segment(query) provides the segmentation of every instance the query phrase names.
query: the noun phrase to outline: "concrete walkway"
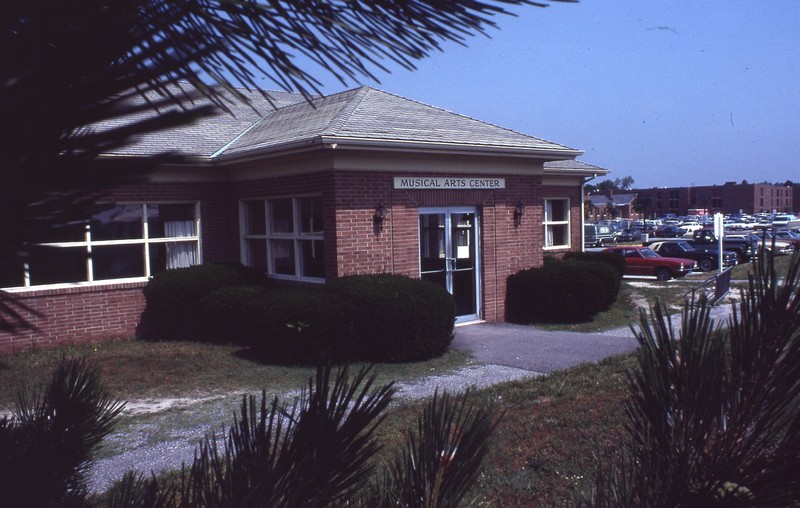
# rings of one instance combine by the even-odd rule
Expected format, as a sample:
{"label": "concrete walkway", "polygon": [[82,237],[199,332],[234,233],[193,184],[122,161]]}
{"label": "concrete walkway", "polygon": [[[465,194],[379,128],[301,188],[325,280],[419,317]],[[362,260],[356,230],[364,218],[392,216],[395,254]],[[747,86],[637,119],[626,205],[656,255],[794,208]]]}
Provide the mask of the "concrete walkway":
{"label": "concrete walkway", "polygon": [[[630,328],[623,328],[600,332],[584,333],[544,330],[533,326],[504,323],[478,323],[456,327],[452,345],[453,349],[471,352],[477,362],[489,365],[496,365],[516,368],[543,374],[564,369],[588,362],[597,362],[605,358],[635,350],[639,346]],[[732,309],[730,304],[722,304],[712,308],[711,315],[716,322],[722,323],[730,316]],[[681,315],[673,315],[672,320],[673,327],[680,327]]]}
{"label": "concrete walkway", "polygon": [[453,349],[472,352],[475,360],[482,363],[512,367],[540,373],[549,373],[588,362],[596,362],[606,358],[634,350],[638,344],[631,331],[626,329],[595,333],[583,333],[556,331],[547,331],[530,326],[506,323],[481,323],[457,327],[452,345]]}

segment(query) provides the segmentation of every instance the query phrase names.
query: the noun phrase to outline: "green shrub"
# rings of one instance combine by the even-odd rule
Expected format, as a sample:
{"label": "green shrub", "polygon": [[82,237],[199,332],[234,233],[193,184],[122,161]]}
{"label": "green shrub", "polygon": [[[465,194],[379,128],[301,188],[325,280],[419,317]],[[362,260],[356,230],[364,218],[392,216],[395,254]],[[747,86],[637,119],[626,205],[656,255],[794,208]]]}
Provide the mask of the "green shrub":
{"label": "green shrub", "polygon": [[164,271],[157,274],[150,280],[144,290],[146,302],[145,317],[146,328],[139,334],[145,338],[161,340],[214,340],[206,326],[206,321],[199,311],[199,303],[202,298],[213,291],[221,288],[244,285],[246,280],[234,267],[216,264],[208,264]]}
{"label": "green shrub", "polygon": [[349,313],[343,311],[341,302],[329,297],[327,286],[303,287],[277,286],[269,287],[237,286],[219,289],[208,294],[200,301],[200,308],[209,329],[214,335],[225,338],[227,342],[253,347],[255,352],[263,359],[269,362],[314,364],[323,357],[337,361],[345,361],[353,356],[352,347],[347,342],[349,323]]}
{"label": "green shrub", "polygon": [[324,358],[338,362],[350,361],[356,357],[353,344],[350,342],[353,312],[348,311],[347,303],[332,297],[327,286],[316,287],[283,287],[270,294],[270,305],[267,329],[255,347],[262,357],[270,361],[309,364],[314,364]]}
{"label": "green shrub", "polygon": [[564,255],[564,260],[603,262],[612,265],[618,273],[621,280],[625,267],[625,259],[620,253],[616,252],[569,252]]}
{"label": "green shrub", "polygon": [[270,294],[273,290],[269,288],[256,286],[232,286],[215,290],[202,297],[199,303],[199,312],[205,324],[207,336],[224,337],[225,342],[248,346],[254,344],[263,339],[268,329],[269,313],[273,300]]}
{"label": "green shrub", "polygon": [[541,267],[524,270],[510,276],[507,282],[506,305],[506,321],[526,324],[538,322],[568,323],[590,321],[604,306],[608,300],[606,282],[599,274],[600,270],[589,262],[550,262]]}
{"label": "green shrub", "polygon": [[398,275],[381,274],[342,277],[331,284],[332,297],[346,304],[346,311],[352,313],[352,326],[351,339],[361,360],[370,361],[413,361],[431,358],[440,355],[446,351],[452,339],[455,316],[455,304],[451,295],[442,287],[433,283]]}
{"label": "green shrub", "polygon": [[231,266],[209,265],[165,272],[153,279],[145,289],[152,338],[161,339],[206,340],[252,346],[262,359],[273,362],[313,364],[324,358],[337,362],[360,361],[411,361],[431,358],[445,352],[452,339],[455,309],[452,297],[444,288],[426,281],[388,274],[345,277],[329,285],[299,287],[287,286],[247,286],[240,272]]}
{"label": "green shrub", "polygon": [[618,271],[610,264],[603,261],[591,261],[570,260],[562,262],[564,263],[577,266],[577,269],[587,271],[593,276],[599,279],[597,290],[602,296],[602,306],[600,310],[608,310],[616,301],[621,288],[622,277]]}

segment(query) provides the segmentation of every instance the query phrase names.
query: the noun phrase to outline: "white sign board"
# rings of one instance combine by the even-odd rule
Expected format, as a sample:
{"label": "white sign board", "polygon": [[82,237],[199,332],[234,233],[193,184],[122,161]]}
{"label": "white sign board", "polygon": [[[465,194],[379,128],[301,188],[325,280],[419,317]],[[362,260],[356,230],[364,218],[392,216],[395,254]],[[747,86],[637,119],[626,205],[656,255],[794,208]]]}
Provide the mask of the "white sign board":
{"label": "white sign board", "polygon": [[716,213],[714,216],[714,233],[717,239],[718,243],[718,269],[721,274],[723,270],[723,248],[724,226],[724,216],[720,213]]}
{"label": "white sign board", "polygon": [[393,182],[394,189],[427,189],[450,190],[455,189],[478,190],[486,190],[505,189],[505,178],[457,177],[412,177],[394,177]]}

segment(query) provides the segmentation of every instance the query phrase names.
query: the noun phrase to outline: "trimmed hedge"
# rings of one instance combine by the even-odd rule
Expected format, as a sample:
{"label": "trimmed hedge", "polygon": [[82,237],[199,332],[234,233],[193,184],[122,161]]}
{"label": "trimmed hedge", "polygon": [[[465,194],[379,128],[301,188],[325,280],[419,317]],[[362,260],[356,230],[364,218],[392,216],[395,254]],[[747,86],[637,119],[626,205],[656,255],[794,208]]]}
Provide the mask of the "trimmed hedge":
{"label": "trimmed hedge", "polygon": [[456,310],[453,298],[442,286],[430,282],[398,275],[378,274],[350,276],[341,278],[331,284],[331,290],[335,298],[347,303],[353,315],[352,341],[358,349],[357,353],[363,361],[413,361],[431,358],[443,354],[452,341]]}
{"label": "trimmed hedge", "polygon": [[203,315],[207,317],[209,327],[217,337],[224,337],[226,341],[245,346],[251,346],[260,358],[270,362],[314,364],[323,357],[336,361],[349,360],[353,355],[353,347],[348,343],[349,331],[351,327],[351,313],[346,311],[346,303],[332,298],[328,287],[248,287],[240,286],[214,291],[201,300],[200,305]]}
{"label": "trimmed hedge", "polygon": [[569,252],[564,255],[564,260],[602,262],[611,265],[618,273],[621,280],[625,267],[625,259],[619,252],[604,252]]}
{"label": "trimmed hedge", "polygon": [[208,264],[163,271],[155,275],[144,288],[146,307],[144,320],[147,324],[146,329],[140,334],[147,338],[162,340],[213,340],[205,326],[205,321],[199,311],[200,300],[206,295],[220,288],[245,285],[245,278],[235,267],[218,264]]}
{"label": "trimmed hedge", "polygon": [[566,260],[546,262],[542,267],[524,270],[510,276],[507,281],[506,306],[506,321],[527,324],[539,322],[546,323],[572,323],[589,321],[599,312],[610,307],[618,296],[621,278],[616,270],[606,262]]}
{"label": "trimmed hedge", "polygon": [[[148,310],[164,317],[169,306],[182,306],[180,311],[170,313],[171,319],[155,327],[157,339],[209,340],[251,346],[260,357],[270,362],[314,364],[324,355],[328,359],[339,362],[361,361],[380,362],[412,361],[431,358],[444,353],[452,340],[455,317],[455,305],[451,295],[442,287],[429,282],[397,275],[382,274],[345,277],[326,285],[302,287],[275,286],[269,287],[244,286],[234,278],[210,276],[205,269],[180,269],[192,272],[164,278],[146,289]],[[193,331],[195,335],[177,333],[179,329]],[[201,272],[202,284],[194,277]],[[218,267],[210,271],[219,276]]]}

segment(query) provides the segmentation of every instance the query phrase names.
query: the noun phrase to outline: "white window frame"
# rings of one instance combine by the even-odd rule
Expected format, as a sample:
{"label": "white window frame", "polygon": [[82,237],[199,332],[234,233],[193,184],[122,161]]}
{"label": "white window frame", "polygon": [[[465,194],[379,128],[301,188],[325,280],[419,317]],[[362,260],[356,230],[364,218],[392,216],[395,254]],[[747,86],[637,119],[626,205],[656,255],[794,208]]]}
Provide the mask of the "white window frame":
{"label": "white window frame", "polygon": [[[156,244],[179,243],[194,243],[196,264],[202,264],[202,249],[200,233],[200,203],[195,201],[176,201],[162,202],[152,201],[147,203],[135,202],[116,202],[111,207],[137,205],[141,206],[142,228],[142,238],[111,240],[92,240],[91,223],[86,223],[83,241],[55,242],[40,243],[41,246],[77,249],[83,249],[87,255],[85,280],[79,281],[48,284],[31,284],[30,265],[26,262],[23,266],[23,285],[18,287],[2,288],[6,290],[16,291],[32,289],[53,289],[80,286],[111,284],[146,281],[152,276],[150,246]],[[144,262],[144,274],[140,276],[112,279],[105,279],[95,280],[93,260],[91,254],[93,249],[98,246],[141,245],[143,250]],[[147,206],[172,205],[194,205],[194,235],[149,238]]]}
{"label": "white window frame", "polygon": [[[561,197],[553,197],[551,198],[544,198],[543,205],[543,240],[544,250],[548,250],[567,249],[571,247],[571,204],[569,198]],[[555,220],[551,217],[552,209],[551,202],[560,201],[565,203],[566,220]],[[554,235],[551,234],[553,227],[564,227],[566,230],[565,236],[566,240],[566,244],[552,245]]]}
{"label": "white window frame", "polygon": [[[266,262],[265,273],[269,278],[316,283],[321,283],[325,282],[325,277],[309,276],[301,273],[303,267],[302,250],[303,242],[312,241],[324,242],[324,230],[316,232],[306,233],[302,232],[301,217],[301,205],[304,200],[315,199],[322,202],[321,195],[317,194],[304,195],[282,196],[240,201],[240,243],[241,261],[245,266],[254,267],[254,262],[250,255],[249,243],[263,241],[266,254]],[[291,200],[292,218],[292,232],[272,232],[271,202]],[[284,274],[276,273],[273,242],[278,240],[291,241],[293,250],[294,274]],[[247,207],[253,203],[261,203],[263,208],[265,229],[264,233],[249,233],[249,229]]]}

